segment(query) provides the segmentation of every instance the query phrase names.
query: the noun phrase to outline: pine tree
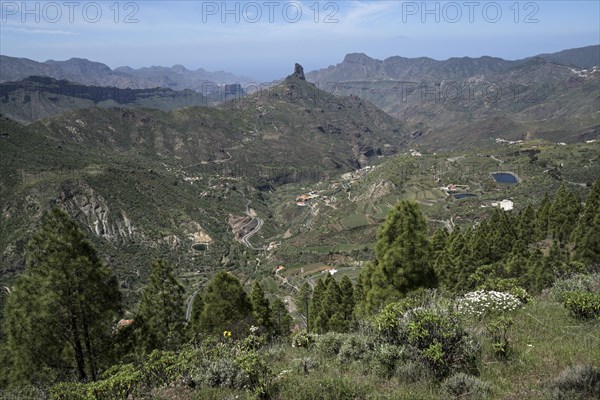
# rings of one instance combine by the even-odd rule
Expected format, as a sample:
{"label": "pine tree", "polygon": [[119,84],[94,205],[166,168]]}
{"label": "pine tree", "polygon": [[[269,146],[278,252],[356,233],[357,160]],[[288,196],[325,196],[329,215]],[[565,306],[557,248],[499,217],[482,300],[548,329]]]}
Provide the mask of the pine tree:
{"label": "pine tree", "polygon": [[209,334],[223,334],[224,331],[232,332],[233,335],[239,337],[246,335],[250,326],[254,321],[252,315],[252,306],[245,291],[237,278],[228,272],[218,271],[206,287],[203,293],[204,307],[200,317],[200,327],[202,332]]}
{"label": "pine tree", "polygon": [[505,266],[505,276],[509,278],[515,278],[521,287],[527,285],[527,264],[530,257],[529,251],[525,243],[518,239],[514,244],[513,249],[507,259]]}
{"label": "pine tree", "polygon": [[555,277],[563,275],[565,271],[565,265],[566,257],[557,240],[554,240],[552,246],[548,254],[543,261],[543,274],[547,277],[551,276],[553,281]]}
{"label": "pine tree", "polygon": [[355,305],[355,297],[354,288],[348,276],[344,276],[341,281],[339,285],[340,290],[342,295],[342,311],[344,319],[351,322],[353,319],[353,312]]}
{"label": "pine tree", "polygon": [[535,222],[536,226],[536,235],[538,240],[542,240],[546,238],[548,233],[548,226],[550,215],[550,210],[552,206],[552,203],[549,196],[547,192],[546,192],[537,210]]}
{"label": "pine tree", "polygon": [[259,283],[257,281],[253,287],[250,294],[250,301],[252,306],[254,318],[261,332],[269,335],[273,334],[273,328],[272,313],[270,305]]}
{"label": "pine tree", "polygon": [[540,250],[536,249],[532,251],[531,250],[529,258],[527,261],[527,274],[528,278],[526,287],[533,293],[540,293],[545,288],[550,286],[554,280],[554,271],[550,268],[546,268],[547,266],[544,262],[544,257]]}
{"label": "pine tree", "polygon": [[361,270],[361,272],[354,287],[354,302],[353,315],[358,317],[365,316],[363,306],[365,302],[365,297],[364,295],[365,291],[364,286],[364,282],[367,277],[365,270]]}
{"label": "pine tree", "polygon": [[376,256],[369,276],[370,284],[365,296],[366,309],[372,312],[385,303],[403,297],[409,292],[419,288],[436,286],[436,279],[432,265],[430,244],[427,237],[427,224],[416,203],[402,201],[389,212],[377,235]]}
{"label": "pine tree", "polygon": [[184,300],[184,289],[174,276],[174,267],[163,260],[157,260],[152,266],[148,284],[143,290],[136,318],[136,323],[139,327],[138,334],[140,349],[144,354],[156,349],[174,349],[182,343],[185,324]]}
{"label": "pine tree", "polygon": [[2,365],[8,372],[8,380],[15,385],[32,382],[48,382],[60,377],[65,380],[76,370],[76,376],[80,381],[95,380],[99,369],[108,362],[111,346],[111,333],[121,309],[121,298],[116,279],[110,270],[100,260],[96,251],[75,222],[71,221],[63,210],[54,209],[44,215],[42,228],[29,240],[26,253],[26,270],[17,279],[7,299],[3,324],[9,365]]}
{"label": "pine tree", "polygon": [[197,292],[194,296],[191,313],[190,315],[189,326],[192,336],[200,332],[200,323],[201,315],[204,309],[204,301],[201,293]]}
{"label": "pine tree", "polygon": [[517,229],[519,240],[523,241],[526,244],[533,244],[536,240],[536,230],[535,223],[536,217],[534,208],[529,204],[519,215],[517,225]]}
{"label": "pine tree", "polygon": [[290,333],[291,326],[293,319],[288,310],[284,302],[281,299],[277,298],[272,301],[272,319],[274,328],[274,332],[276,336],[288,336]]}
{"label": "pine tree", "polygon": [[577,195],[567,190],[563,182],[555,195],[550,209],[549,228],[554,238],[560,241],[561,245],[565,244],[575,227],[581,211],[581,201]]}
{"label": "pine tree", "polygon": [[312,296],[309,308],[310,322],[310,331],[317,333],[325,333],[327,330],[327,319],[324,318],[325,313],[323,309],[324,297],[326,287],[323,280],[319,279],[316,284],[313,290]]}
{"label": "pine tree", "polygon": [[581,262],[589,264],[600,264],[600,178],[598,178],[594,184],[591,191],[586,200],[584,209],[580,217],[576,228],[572,235],[572,239],[574,250],[574,259]]}
{"label": "pine tree", "polygon": [[448,241],[449,237],[448,231],[444,228],[439,228],[435,230],[433,235],[431,239],[432,248],[432,252],[433,252],[432,256],[434,260],[442,253]]}
{"label": "pine tree", "polygon": [[344,315],[344,311],[342,303],[343,299],[343,294],[336,280],[332,275],[328,274],[325,280],[326,289],[324,295],[321,309],[323,314],[322,317],[326,322],[326,331],[345,332],[349,329],[350,320],[345,319]]}
{"label": "pine tree", "polygon": [[600,212],[595,215],[592,223],[586,230],[582,232],[581,236],[577,239],[574,259],[576,260],[585,263],[597,266],[600,264]]}
{"label": "pine tree", "polygon": [[460,286],[461,276],[461,270],[469,263],[471,250],[468,245],[467,238],[468,233],[457,228],[453,231],[448,240],[446,247],[437,259],[435,265],[436,275],[440,284],[450,290],[454,290]]}
{"label": "pine tree", "polygon": [[301,286],[295,298],[295,302],[298,310],[304,319],[306,325],[307,331],[310,331],[310,315],[309,311],[312,295],[312,290],[308,282],[304,282]]}
{"label": "pine tree", "polygon": [[495,209],[488,223],[490,228],[487,242],[490,247],[490,251],[491,259],[486,262],[490,264],[501,261],[509,255],[518,236],[513,219],[510,213],[496,209]]}

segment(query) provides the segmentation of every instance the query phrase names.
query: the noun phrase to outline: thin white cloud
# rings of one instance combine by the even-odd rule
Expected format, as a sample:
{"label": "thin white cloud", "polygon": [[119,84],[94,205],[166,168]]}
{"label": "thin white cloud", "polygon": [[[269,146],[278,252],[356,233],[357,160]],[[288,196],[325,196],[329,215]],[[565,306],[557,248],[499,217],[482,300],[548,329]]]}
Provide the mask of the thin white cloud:
{"label": "thin white cloud", "polygon": [[36,29],[20,28],[10,27],[6,27],[2,30],[6,31],[10,31],[31,34],[56,35],[79,35],[79,33],[70,31],[57,30],[51,29]]}

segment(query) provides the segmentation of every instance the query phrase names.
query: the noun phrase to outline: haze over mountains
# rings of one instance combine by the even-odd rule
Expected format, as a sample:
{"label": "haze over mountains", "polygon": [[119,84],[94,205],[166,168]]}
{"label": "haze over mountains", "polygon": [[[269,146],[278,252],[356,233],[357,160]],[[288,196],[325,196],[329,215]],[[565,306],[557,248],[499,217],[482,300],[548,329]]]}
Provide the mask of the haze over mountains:
{"label": "haze over mountains", "polygon": [[[596,45],[512,61],[492,57],[456,58],[440,61],[427,58],[405,58],[397,56],[380,61],[361,53],[348,54],[340,64],[305,74],[308,81],[333,94],[352,95],[367,100],[410,127],[415,143],[431,149],[447,149],[489,143],[499,136],[510,141],[527,138],[546,138],[554,141],[573,142],[592,139],[598,135],[600,114],[597,90],[600,79],[600,70],[593,67],[600,64],[600,46]],[[104,64],[81,59],[40,62],[3,56],[0,80],[23,80],[0,85],[2,99],[0,112],[16,120],[26,123],[74,109],[93,106],[106,107],[114,106],[143,107],[169,110],[179,107],[209,104],[246,95],[244,88],[250,79],[223,72],[209,73],[203,70],[190,71],[181,66],[134,69],[123,67],[112,70]],[[29,75],[47,76],[56,79],[66,79],[71,82],[34,78],[28,79]],[[260,89],[268,93],[269,84]]]}
{"label": "haze over mountains", "polygon": [[127,89],[143,89],[161,87],[176,90],[190,89],[202,92],[212,83],[224,84],[256,82],[252,78],[237,76],[224,71],[210,72],[201,68],[191,71],[180,65],[169,67],[156,66],[134,69],[126,66],[117,68],[113,70],[105,64],[78,58],[73,58],[63,61],[48,60],[42,63],[25,58],[18,58],[2,55],[0,59],[0,82],[15,81],[32,76],[40,76],[49,77],[60,80],[66,80],[83,84],[99,86],[112,86]]}
{"label": "haze over mountains", "polygon": [[340,64],[308,73],[306,78],[331,93],[346,95],[352,94],[368,100],[387,112],[416,127],[415,135],[423,145],[438,149],[467,146],[476,142],[482,143],[499,136],[512,140],[537,137],[566,142],[580,141],[597,137],[600,119],[598,89],[600,82],[600,46],[591,46],[514,61],[491,57],[471,58],[454,58],[444,61],[438,61],[428,58],[411,59],[400,57],[377,60],[360,53],[348,54]]}

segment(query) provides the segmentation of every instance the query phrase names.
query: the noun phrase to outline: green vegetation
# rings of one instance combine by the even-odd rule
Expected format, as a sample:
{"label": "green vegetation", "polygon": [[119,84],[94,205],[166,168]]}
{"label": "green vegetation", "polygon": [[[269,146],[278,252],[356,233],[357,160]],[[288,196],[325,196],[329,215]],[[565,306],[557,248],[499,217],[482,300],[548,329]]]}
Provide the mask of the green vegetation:
{"label": "green vegetation", "polygon": [[109,269],[104,266],[96,252],[77,225],[69,219],[65,212],[54,209],[44,216],[42,229],[32,237],[27,246],[27,269],[17,280],[6,302],[2,327],[5,340],[3,347],[6,359],[2,371],[2,381],[9,385],[17,385],[29,382],[52,382],[73,374],[79,381],[96,380],[98,371],[110,362],[113,339],[111,331],[115,318],[120,311],[121,299],[116,280]]}
{"label": "green vegetation", "polygon": [[396,300],[409,292],[419,288],[428,288],[436,286],[436,280],[431,261],[430,243],[426,235],[427,229],[425,220],[416,204],[405,201],[401,201],[388,215],[387,219],[378,232],[378,239],[376,249],[376,259],[364,272],[360,279],[362,291],[361,307],[364,313],[371,313],[382,305]]}
{"label": "green vegetation", "polygon": [[[319,91],[306,82],[291,78],[276,87],[268,100],[257,95],[214,108],[194,107],[167,112],[143,109],[84,109],[23,126],[0,117],[0,193],[2,197],[0,309],[0,397],[75,399],[109,398],[408,399],[463,398],[598,398],[599,314],[600,165],[596,142],[562,145],[531,139],[517,144],[490,143],[489,148],[457,153],[401,153],[408,137],[406,127],[356,97],[341,99]],[[514,171],[521,180],[515,185],[498,184],[489,175],[495,171]],[[500,209],[502,199],[512,200],[513,211]],[[250,245],[246,236],[256,226]],[[476,195],[458,199],[455,193]],[[515,128],[498,122],[498,129]]]}
{"label": "green vegetation", "polygon": [[[442,398],[446,396],[477,398],[502,398],[509,393],[519,397],[569,397],[594,398],[598,393],[599,338],[589,333],[598,328],[598,298],[600,283],[597,273],[579,274],[567,279],[573,263],[587,267],[566,254],[575,244],[554,233],[564,231],[549,224],[546,234],[527,230],[518,220],[507,223],[505,214],[495,214],[476,229],[446,235],[439,232],[428,238],[424,220],[416,203],[400,202],[379,230],[375,266],[384,265],[380,272],[390,274],[389,287],[378,287],[391,294],[374,307],[365,307],[367,294],[374,287],[364,283],[373,270],[370,266],[355,286],[346,275],[338,281],[331,274],[299,289],[296,301],[310,332],[301,330],[289,338],[291,318],[281,299],[269,300],[257,281],[248,295],[239,280],[230,272],[217,272],[205,288],[195,295],[189,323],[183,321],[183,288],[173,274],[173,266],[163,261],[155,262],[132,323],[111,330],[120,314],[115,282],[75,223],[58,209],[46,215],[42,228],[28,244],[28,268],[7,298],[2,362],[15,367],[2,376],[2,384],[10,393],[25,397],[48,393],[51,399],[138,398],[219,398],[234,396],[262,399],[299,399],[308,398],[357,399],[376,395],[382,398]],[[542,261],[552,259],[552,247],[561,254],[558,261],[534,263],[535,267],[557,265],[551,289],[532,299],[519,283],[530,284],[530,270],[463,268],[466,285],[448,286],[448,276],[438,281],[445,289],[427,289],[436,284],[432,254],[441,255],[459,239],[463,249],[459,256],[487,266],[489,262],[510,265],[517,246],[503,247],[508,225],[515,228],[516,239],[555,241]],[[470,246],[479,246],[491,232],[498,245],[489,245],[488,252],[470,250]],[[79,347],[76,328],[63,337],[63,328],[74,321],[83,321]],[[78,270],[95,266],[85,274],[95,279],[77,283]],[[51,357],[82,368],[65,368],[49,361]],[[516,216],[531,222],[533,209]],[[486,288],[461,295],[472,284]],[[583,220],[591,200],[574,220]],[[58,298],[50,288],[54,284],[60,290]],[[23,320],[35,329],[23,330]],[[31,347],[43,338],[44,347]],[[103,351],[88,346],[109,346]],[[552,205],[566,194],[557,194]],[[38,284],[48,289],[40,294]],[[86,320],[90,335],[86,340]]]}
{"label": "green vegetation", "polygon": [[139,336],[137,340],[141,348],[146,354],[156,349],[167,350],[177,348],[181,346],[183,342],[185,324],[184,305],[184,289],[173,275],[173,267],[162,260],[153,263],[148,285],[144,289],[140,301],[135,323],[138,327]]}

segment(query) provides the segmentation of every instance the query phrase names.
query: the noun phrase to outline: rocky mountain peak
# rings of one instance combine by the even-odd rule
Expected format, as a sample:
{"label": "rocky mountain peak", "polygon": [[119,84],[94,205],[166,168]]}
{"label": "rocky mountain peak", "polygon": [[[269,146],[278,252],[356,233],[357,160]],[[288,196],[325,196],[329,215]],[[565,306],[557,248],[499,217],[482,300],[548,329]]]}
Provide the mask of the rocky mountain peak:
{"label": "rocky mountain peak", "polygon": [[299,63],[295,63],[294,72],[291,77],[295,77],[301,80],[305,80],[305,77],[303,67]]}

